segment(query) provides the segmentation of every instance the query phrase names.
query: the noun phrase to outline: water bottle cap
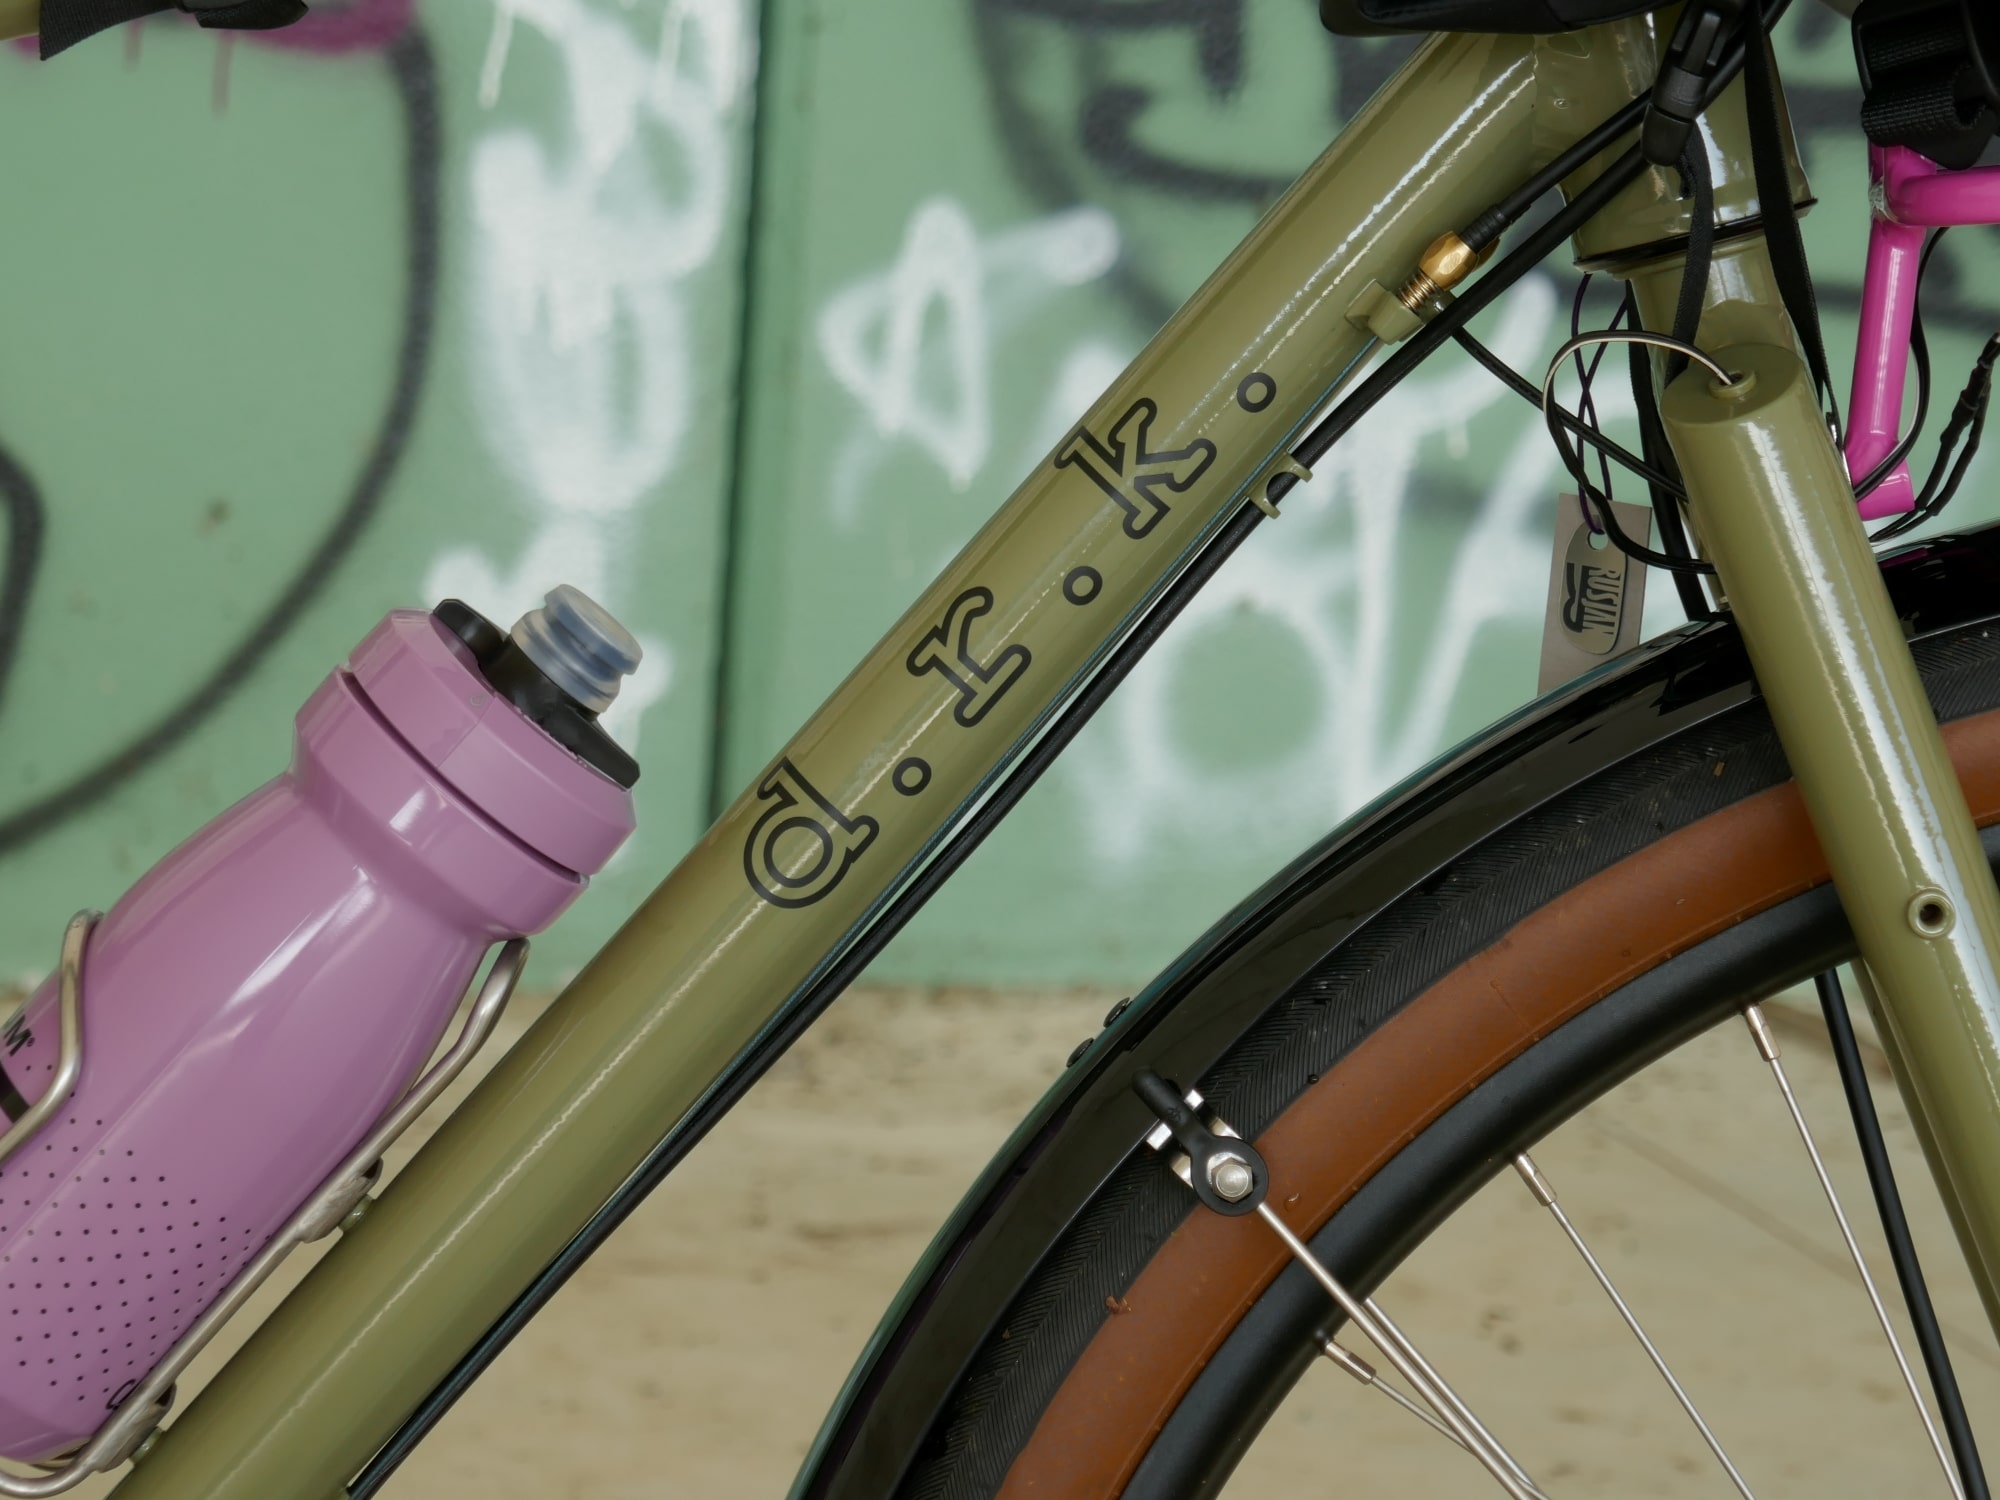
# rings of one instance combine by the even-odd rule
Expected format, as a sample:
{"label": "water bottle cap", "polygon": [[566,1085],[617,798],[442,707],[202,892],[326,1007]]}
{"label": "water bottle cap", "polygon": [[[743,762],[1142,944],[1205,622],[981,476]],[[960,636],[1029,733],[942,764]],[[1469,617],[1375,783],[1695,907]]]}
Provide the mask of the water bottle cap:
{"label": "water bottle cap", "polygon": [[565,584],[548,591],[542,608],[530,611],[514,626],[510,637],[526,656],[564,692],[591,713],[601,713],[615,700],[622,678],[634,672],[643,655],[639,643],[606,609],[574,586]]}
{"label": "water bottle cap", "polygon": [[[350,655],[347,673],[378,716],[392,728],[402,743],[513,837],[562,868],[585,876],[599,870],[634,828],[634,806],[629,788],[566,747],[487,681],[462,638],[432,612],[393,611]],[[503,647],[544,684],[550,698],[561,696],[514,644]]]}

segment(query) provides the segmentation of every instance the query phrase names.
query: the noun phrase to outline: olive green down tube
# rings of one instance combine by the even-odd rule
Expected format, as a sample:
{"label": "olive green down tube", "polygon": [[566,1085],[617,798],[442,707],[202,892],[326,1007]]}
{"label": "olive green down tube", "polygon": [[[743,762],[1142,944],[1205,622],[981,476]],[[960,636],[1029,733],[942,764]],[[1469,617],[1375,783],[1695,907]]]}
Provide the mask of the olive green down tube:
{"label": "olive green down tube", "polygon": [[882,901],[1202,537],[1236,507],[1371,339],[1350,311],[1401,285],[1433,238],[1460,225],[1603,117],[1543,100],[1532,39],[1458,36],[1429,41],[1153,342],[493,1072],[118,1488],[121,1500],[327,1500],[353,1473]]}
{"label": "olive green down tube", "polygon": [[1661,413],[1688,486],[1692,516],[1717,569],[1866,963],[1878,984],[1891,1042],[1934,1147],[1968,1260],[1993,1318],[2000,1273],[2000,1083],[2000,987],[1991,960],[2000,950],[2000,898],[1857,511],[1847,473],[1821,415],[1804,363],[1792,349],[1752,343],[1714,349],[1713,358],[1739,379],[1724,386],[1695,364],[1668,389]]}

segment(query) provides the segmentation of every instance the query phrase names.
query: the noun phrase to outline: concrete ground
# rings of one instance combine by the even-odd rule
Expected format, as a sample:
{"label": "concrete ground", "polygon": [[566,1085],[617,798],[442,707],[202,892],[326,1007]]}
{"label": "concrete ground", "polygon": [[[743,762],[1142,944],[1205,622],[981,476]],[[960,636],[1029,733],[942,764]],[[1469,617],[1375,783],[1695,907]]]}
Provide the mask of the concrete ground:
{"label": "concrete ground", "polygon": [[[956,1198],[1115,995],[874,991],[848,997],[556,1300],[387,1488],[399,1500],[626,1500],[680,1493],[716,1500],[780,1496],[877,1315]],[[1782,1104],[1742,1027],[1734,1022],[1643,1074],[1535,1151],[1561,1200],[1683,1379],[1758,1497],[1946,1494]],[[1553,1495],[1711,1496],[1732,1490],[1557,1227],[1511,1175],[1491,1186],[1383,1288],[1380,1298]],[[1460,1452],[1325,1363],[1310,1372],[1228,1487],[1230,1496],[1498,1494]],[[1878,1065],[1878,1089],[1967,1397],[1976,1415],[2000,1411],[2000,1359],[1921,1169],[1909,1128]],[[1883,1285],[1892,1285],[1821,1028],[1809,1006],[1779,1011],[1788,1067]]]}

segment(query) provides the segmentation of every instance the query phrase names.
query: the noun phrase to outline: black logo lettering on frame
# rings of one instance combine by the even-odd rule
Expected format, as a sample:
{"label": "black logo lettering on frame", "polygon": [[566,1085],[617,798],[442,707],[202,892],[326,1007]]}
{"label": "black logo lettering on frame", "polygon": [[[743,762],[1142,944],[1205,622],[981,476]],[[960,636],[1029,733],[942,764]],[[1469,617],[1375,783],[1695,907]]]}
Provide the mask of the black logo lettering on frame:
{"label": "black logo lettering on frame", "polygon": [[1156,451],[1149,446],[1150,430],[1159,410],[1150,398],[1139,398],[1112,427],[1107,440],[1101,441],[1086,428],[1080,428],[1055,452],[1055,466],[1081,468],[1124,513],[1123,530],[1132,538],[1144,538],[1171,508],[1161,493],[1181,494],[1191,487],[1213,462],[1218,452],[1212,442],[1200,437],[1182,449]]}
{"label": "black logo lettering on frame", "polygon": [[972,623],[992,610],[995,601],[991,590],[977,585],[960,594],[947,610],[943,621],[919,641],[908,657],[908,670],[917,678],[934,671],[946,677],[958,690],[961,698],[954,708],[954,717],[961,726],[975,727],[1032,661],[1028,648],[1019,644],[1006,646],[988,664],[981,661],[970,641]]}
{"label": "black logo lettering on frame", "polygon": [[875,818],[864,816],[847,817],[825,798],[789,760],[781,760],[757,787],[757,798],[770,803],[752,827],[744,851],[744,869],[750,884],[765,900],[784,908],[806,907],[825,897],[840,883],[850,865],[872,842],[880,830]]}

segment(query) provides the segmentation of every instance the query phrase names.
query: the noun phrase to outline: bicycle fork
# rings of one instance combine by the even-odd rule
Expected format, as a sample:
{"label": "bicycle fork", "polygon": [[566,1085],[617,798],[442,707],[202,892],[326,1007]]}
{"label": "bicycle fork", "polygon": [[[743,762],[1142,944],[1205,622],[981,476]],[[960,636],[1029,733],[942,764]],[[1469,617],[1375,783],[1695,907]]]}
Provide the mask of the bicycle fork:
{"label": "bicycle fork", "polygon": [[1688,488],[1690,513],[1737,622],[1866,967],[1870,1004],[1992,1321],[2000,1329],[2000,981],[2000,901],[1975,825],[1860,520],[1844,465],[1820,413],[1804,363],[1792,348],[1749,341],[1709,351],[1736,379],[1726,384],[1694,365],[1667,389],[1661,415]]}

